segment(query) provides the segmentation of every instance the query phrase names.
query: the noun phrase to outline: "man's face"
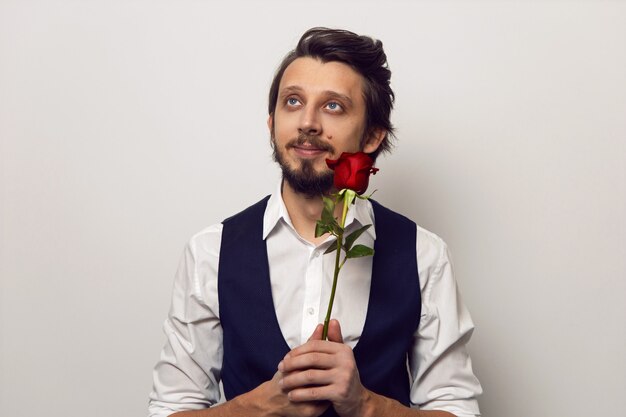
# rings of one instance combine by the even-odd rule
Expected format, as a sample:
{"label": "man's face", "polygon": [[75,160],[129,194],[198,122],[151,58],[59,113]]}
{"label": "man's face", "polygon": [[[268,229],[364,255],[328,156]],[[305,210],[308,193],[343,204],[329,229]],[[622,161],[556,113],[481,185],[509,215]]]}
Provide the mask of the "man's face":
{"label": "man's face", "polygon": [[383,138],[376,134],[364,141],[366,108],[363,96],[363,77],[347,65],[339,62],[324,62],[310,57],[297,58],[287,67],[280,82],[275,112],[268,120],[274,148],[274,157],[283,170],[283,177],[296,192],[312,195],[327,193],[332,187],[333,172],[326,166],[325,159],[336,159],[344,152],[374,152]]}

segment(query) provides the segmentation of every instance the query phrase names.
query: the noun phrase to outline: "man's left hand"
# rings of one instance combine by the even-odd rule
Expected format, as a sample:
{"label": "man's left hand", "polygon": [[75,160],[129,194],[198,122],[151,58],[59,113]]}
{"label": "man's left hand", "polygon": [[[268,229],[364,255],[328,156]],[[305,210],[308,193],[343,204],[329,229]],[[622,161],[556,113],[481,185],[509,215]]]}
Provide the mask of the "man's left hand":
{"label": "man's left hand", "polygon": [[[282,381],[282,389],[288,392],[288,398],[294,402],[327,400],[331,402],[336,412],[342,417],[363,415],[363,408],[369,396],[369,392],[361,383],[354,356],[351,348],[343,343],[340,326],[338,320],[331,320],[329,324],[328,341],[316,340],[311,339],[306,343],[294,349],[287,354],[279,366],[279,370],[284,374]],[[322,324],[316,328],[315,333],[321,333]]]}

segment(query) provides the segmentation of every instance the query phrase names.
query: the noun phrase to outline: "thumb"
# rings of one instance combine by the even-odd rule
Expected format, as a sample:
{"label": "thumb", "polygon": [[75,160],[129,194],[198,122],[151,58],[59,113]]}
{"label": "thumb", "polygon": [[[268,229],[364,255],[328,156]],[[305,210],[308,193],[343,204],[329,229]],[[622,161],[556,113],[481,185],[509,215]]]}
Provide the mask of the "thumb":
{"label": "thumb", "polygon": [[328,340],[333,342],[342,343],[343,343],[343,339],[339,322],[335,319],[333,319],[329,322],[328,335]]}
{"label": "thumb", "polygon": [[318,324],[315,329],[313,333],[309,338],[308,341],[315,340],[321,340],[322,338],[323,330],[323,326],[322,324]]}

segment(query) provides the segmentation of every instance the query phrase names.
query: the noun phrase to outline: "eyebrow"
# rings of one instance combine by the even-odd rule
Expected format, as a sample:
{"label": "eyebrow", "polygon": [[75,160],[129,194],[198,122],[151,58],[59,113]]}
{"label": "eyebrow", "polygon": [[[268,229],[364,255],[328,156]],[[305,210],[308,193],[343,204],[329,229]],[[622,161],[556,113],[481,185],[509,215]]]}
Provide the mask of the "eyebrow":
{"label": "eyebrow", "polygon": [[[329,98],[336,99],[346,102],[348,106],[353,106],[353,100],[349,96],[330,90],[326,90],[321,93],[329,97]],[[293,85],[295,86],[288,86],[280,91],[280,96],[283,97],[290,94],[301,93],[305,90],[302,87]]]}

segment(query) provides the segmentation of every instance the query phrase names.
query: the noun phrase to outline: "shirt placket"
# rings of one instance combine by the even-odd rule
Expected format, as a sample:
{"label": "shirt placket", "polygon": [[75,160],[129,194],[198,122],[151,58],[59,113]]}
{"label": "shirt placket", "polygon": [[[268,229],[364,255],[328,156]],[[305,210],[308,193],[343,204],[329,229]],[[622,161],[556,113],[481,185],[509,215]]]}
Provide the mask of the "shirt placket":
{"label": "shirt placket", "polygon": [[322,251],[318,248],[311,248],[310,250],[305,279],[305,285],[304,300],[302,314],[301,337],[301,343],[305,343],[311,335],[319,321],[319,310],[322,286],[323,260]]}

